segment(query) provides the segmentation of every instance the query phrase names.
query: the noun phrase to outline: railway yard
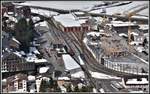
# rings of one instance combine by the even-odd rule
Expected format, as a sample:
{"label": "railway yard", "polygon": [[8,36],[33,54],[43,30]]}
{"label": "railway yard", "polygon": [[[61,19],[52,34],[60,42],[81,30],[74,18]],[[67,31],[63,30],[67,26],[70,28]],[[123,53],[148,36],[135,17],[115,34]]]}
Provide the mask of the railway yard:
{"label": "railway yard", "polygon": [[[147,1],[143,1],[140,4],[138,1],[110,2],[101,2],[97,5],[96,1],[94,2],[87,2],[87,8],[73,7],[68,9],[73,1],[68,3],[68,7],[66,5],[63,10],[60,0],[60,3],[52,1],[43,1],[43,5],[38,5],[39,2],[30,1],[28,2],[3,2],[2,5],[2,65],[1,69],[2,73],[2,92],[19,92],[24,93],[28,92],[32,93],[39,92],[74,92],[115,93],[113,92],[120,93],[140,92],[145,93],[149,92],[149,57],[148,59],[149,51],[148,49],[149,45],[149,38],[148,17],[146,13],[148,9]],[[60,4],[61,7],[53,5],[53,3]],[[129,7],[122,12],[120,9],[124,9],[125,7]],[[79,2],[74,2],[74,4],[79,5]]]}

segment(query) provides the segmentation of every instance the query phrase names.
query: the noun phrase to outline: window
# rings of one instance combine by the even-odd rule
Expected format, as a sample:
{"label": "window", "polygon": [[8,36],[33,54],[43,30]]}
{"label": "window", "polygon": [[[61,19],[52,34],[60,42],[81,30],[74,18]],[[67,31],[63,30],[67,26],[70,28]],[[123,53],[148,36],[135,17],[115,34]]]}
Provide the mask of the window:
{"label": "window", "polygon": [[83,29],[81,27],[77,27],[79,28],[79,32],[80,31]]}
{"label": "window", "polygon": [[69,30],[67,31],[71,31],[71,28],[70,27],[66,28]]}
{"label": "window", "polygon": [[76,27],[74,27],[74,31],[76,31]]}
{"label": "window", "polygon": [[18,84],[18,89],[22,89],[23,88],[22,81],[19,81]]}
{"label": "window", "polygon": [[67,28],[64,28],[64,31],[67,31]]}
{"label": "window", "polygon": [[71,27],[71,31],[73,31],[73,27]]}

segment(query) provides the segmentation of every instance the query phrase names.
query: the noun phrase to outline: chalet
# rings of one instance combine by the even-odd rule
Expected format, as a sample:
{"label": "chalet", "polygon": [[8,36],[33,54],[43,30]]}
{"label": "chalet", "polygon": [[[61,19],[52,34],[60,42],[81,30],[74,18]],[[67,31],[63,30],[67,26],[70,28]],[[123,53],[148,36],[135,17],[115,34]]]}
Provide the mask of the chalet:
{"label": "chalet", "polygon": [[17,15],[22,17],[23,16],[27,18],[30,18],[31,14],[31,11],[29,6],[16,6],[15,9],[15,11]]}
{"label": "chalet", "polygon": [[19,74],[14,75],[9,77],[6,79],[6,84],[4,88],[3,86],[3,90],[6,90],[2,92],[15,92],[13,93],[20,92],[27,92],[27,75],[19,73]]}
{"label": "chalet", "polygon": [[30,71],[35,69],[35,64],[32,62],[25,62],[27,61],[16,52],[6,52],[3,54],[2,63],[2,68],[1,66],[2,73],[6,73],[5,74],[12,72],[11,73],[15,72],[24,71]]}
{"label": "chalet", "polygon": [[54,16],[55,21],[59,23],[60,25],[59,26],[61,27],[62,31],[69,32],[76,32],[85,31],[89,31],[90,29],[90,27],[89,26],[84,23],[86,22],[80,21],[76,19],[75,18],[72,14],[60,14],[62,15]]}
{"label": "chalet", "polygon": [[14,14],[15,5],[13,4],[11,3],[13,2],[3,2],[2,5],[2,7],[8,8],[5,10],[7,10],[7,14],[11,14],[9,13]]}

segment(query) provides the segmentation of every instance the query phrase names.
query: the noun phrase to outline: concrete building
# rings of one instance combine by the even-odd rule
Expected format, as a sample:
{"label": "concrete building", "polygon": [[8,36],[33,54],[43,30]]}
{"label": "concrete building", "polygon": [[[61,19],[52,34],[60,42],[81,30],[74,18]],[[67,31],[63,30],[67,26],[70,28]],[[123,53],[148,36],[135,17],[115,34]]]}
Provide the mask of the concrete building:
{"label": "concrete building", "polygon": [[90,28],[86,23],[86,21],[80,21],[76,19],[75,18],[72,14],[60,14],[62,15],[54,16],[54,18],[56,22],[60,23],[59,27],[60,26],[62,30],[62,31],[69,32],[76,32],[85,31],[89,31],[90,29]]}

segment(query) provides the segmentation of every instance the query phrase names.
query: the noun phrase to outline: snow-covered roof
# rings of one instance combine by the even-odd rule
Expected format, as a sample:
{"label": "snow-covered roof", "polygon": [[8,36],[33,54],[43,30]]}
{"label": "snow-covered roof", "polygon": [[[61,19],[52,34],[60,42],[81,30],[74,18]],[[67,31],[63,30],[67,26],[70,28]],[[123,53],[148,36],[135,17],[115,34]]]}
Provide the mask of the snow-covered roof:
{"label": "snow-covered roof", "polygon": [[26,55],[24,51],[20,51],[21,56],[22,55]]}
{"label": "snow-covered roof", "polygon": [[30,47],[29,50],[30,48],[30,52],[32,52],[36,54],[40,54],[40,52],[35,48],[37,47]]}
{"label": "snow-covered roof", "polygon": [[2,82],[6,82],[7,80],[6,79],[2,79]]}
{"label": "snow-covered roof", "polygon": [[63,93],[67,92],[66,88],[63,86],[59,86],[61,90],[62,94]]}
{"label": "snow-covered roof", "polygon": [[84,61],[82,60],[80,56],[78,56],[79,60],[81,65],[84,65]]}
{"label": "snow-covered roof", "polygon": [[76,14],[84,14],[84,12],[73,12]]}
{"label": "snow-covered roof", "polygon": [[94,35],[99,36],[100,36],[100,32],[90,32],[88,33],[86,34],[88,35],[96,36]]}
{"label": "snow-covered roof", "polygon": [[127,84],[148,84],[149,83],[146,78],[142,78],[142,81],[137,81],[137,79],[127,79],[129,80],[125,83]]}
{"label": "snow-covered roof", "polygon": [[12,52],[15,54],[20,57],[22,57],[21,53],[17,51],[16,52]]}
{"label": "snow-covered roof", "polygon": [[137,47],[136,50],[139,52],[141,52],[145,50],[144,47],[140,46],[141,47]]}
{"label": "snow-covered roof", "polygon": [[41,22],[40,22],[34,25],[36,26],[34,27],[39,26],[40,26],[44,27],[49,28],[48,23],[45,21]]}
{"label": "snow-covered roof", "polygon": [[94,72],[90,71],[90,72],[92,76],[93,77],[99,79],[121,79],[121,78],[114,76],[103,74],[104,73]]}
{"label": "snow-covered roof", "polygon": [[120,33],[119,36],[123,36],[128,37],[128,35],[124,33]]}
{"label": "snow-covered roof", "polygon": [[45,59],[35,59],[34,62],[37,63],[43,63],[48,61]]}
{"label": "snow-covered roof", "polygon": [[71,74],[72,77],[77,78],[85,78],[84,72],[82,71],[78,71],[80,72],[77,72],[73,74]]}
{"label": "snow-covered roof", "polygon": [[28,78],[28,80],[33,81],[35,80],[35,76],[29,75]]}
{"label": "snow-covered roof", "polygon": [[65,67],[68,71],[69,70],[75,69],[80,67],[76,62],[70,55],[66,54],[65,54],[63,55],[62,56],[63,60],[64,60]]}
{"label": "snow-covered roof", "polygon": [[62,24],[63,26],[68,27],[76,27],[74,26],[78,27],[81,26],[79,21],[75,20],[74,16],[71,14],[61,14],[57,16],[54,16],[54,19]]}
{"label": "snow-covered roof", "polygon": [[10,20],[16,22],[17,24],[18,21],[15,17],[11,16],[6,13],[4,13],[4,16],[9,17]]}
{"label": "snow-covered roof", "polygon": [[78,20],[80,24],[86,23],[87,19],[80,19]]}
{"label": "snow-covered roof", "polygon": [[31,8],[31,12],[34,13],[35,13],[45,16],[50,17],[52,15],[58,15],[58,13],[56,12],[46,10],[38,9]]}
{"label": "snow-covered roof", "polygon": [[94,42],[89,42],[90,45],[95,45],[95,46],[99,44],[100,43]]}
{"label": "snow-covered roof", "polygon": [[33,62],[38,63],[47,62],[47,60],[45,59],[38,59],[35,54],[30,53],[26,55],[28,56],[25,58],[27,62]]}
{"label": "snow-covered roof", "polygon": [[142,42],[137,41],[133,41],[129,43],[131,44],[129,45],[134,45],[134,44],[138,45],[142,43]]}
{"label": "snow-covered roof", "polygon": [[142,90],[138,91],[140,90],[136,91],[130,91],[130,93],[144,93]]}
{"label": "snow-covered roof", "polygon": [[141,27],[138,29],[147,30],[149,29],[149,26],[147,25],[138,25]]}
{"label": "snow-covered roof", "polygon": [[48,71],[49,67],[42,67],[39,69],[39,73],[46,73]]}
{"label": "snow-covered roof", "polygon": [[50,8],[63,9],[63,10],[66,9],[64,10],[77,9],[82,9],[87,10],[91,9],[91,6],[92,8],[95,4],[99,4],[103,2],[101,1],[66,1],[68,2],[60,1],[46,1],[48,2],[42,1],[39,2],[35,1],[28,1],[26,2],[18,4],[21,5],[29,5],[38,6]]}
{"label": "snow-covered roof", "polygon": [[110,23],[115,27],[119,27],[132,26],[138,26],[136,24],[127,22],[120,23],[116,22],[118,23]]}
{"label": "snow-covered roof", "polygon": [[106,93],[105,92],[103,88],[101,88],[98,90],[102,93]]}
{"label": "snow-covered roof", "polygon": [[19,44],[21,44],[16,38],[12,37],[12,40],[18,43]]}
{"label": "snow-covered roof", "polygon": [[32,19],[34,23],[40,20],[40,17],[32,17]]}
{"label": "snow-covered roof", "polygon": [[70,78],[68,77],[58,77],[58,80],[70,80]]}
{"label": "snow-covered roof", "polygon": [[[138,2],[140,1],[134,1],[131,3],[126,5],[118,6],[114,7],[106,8],[106,14],[113,15],[111,14],[119,13],[123,14],[123,12],[130,10],[132,11],[136,9],[130,9],[133,8],[136,6],[138,6],[142,4],[147,4],[145,3],[149,4],[148,3],[147,1]],[[148,16],[149,14],[148,8],[146,9],[145,9],[142,11],[137,14],[140,14]],[[98,13],[101,11],[99,10],[94,10],[96,11],[92,11],[92,13]]]}
{"label": "snow-covered roof", "polygon": [[129,33],[132,34],[136,36],[140,35],[139,34],[134,32]]}

